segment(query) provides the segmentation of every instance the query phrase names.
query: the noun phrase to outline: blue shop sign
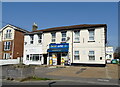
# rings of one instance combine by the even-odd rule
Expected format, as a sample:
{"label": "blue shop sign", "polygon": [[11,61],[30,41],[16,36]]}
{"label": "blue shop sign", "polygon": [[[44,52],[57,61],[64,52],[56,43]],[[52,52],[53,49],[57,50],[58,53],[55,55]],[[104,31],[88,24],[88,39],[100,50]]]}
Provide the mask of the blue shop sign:
{"label": "blue shop sign", "polygon": [[49,50],[48,48],[47,52],[68,52],[69,48],[69,43],[64,43],[60,44],[49,44]]}
{"label": "blue shop sign", "polygon": [[49,48],[53,48],[51,49],[56,48],[69,48],[69,43],[64,43],[60,44],[49,44]]}

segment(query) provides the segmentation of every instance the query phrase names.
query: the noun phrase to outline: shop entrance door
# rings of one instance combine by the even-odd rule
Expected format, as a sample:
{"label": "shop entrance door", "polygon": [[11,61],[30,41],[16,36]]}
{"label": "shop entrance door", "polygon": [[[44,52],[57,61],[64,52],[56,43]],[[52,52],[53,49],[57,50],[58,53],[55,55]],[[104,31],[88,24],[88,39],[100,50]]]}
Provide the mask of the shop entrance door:
{"label": "shop entrance door", "polygon": [[47,64],[47,54],[43,54],[44,60],[44,64]]}
{"label": "shop entrance door", "polygon": [[61,53],[57,53],[57,65],[61,65]]}

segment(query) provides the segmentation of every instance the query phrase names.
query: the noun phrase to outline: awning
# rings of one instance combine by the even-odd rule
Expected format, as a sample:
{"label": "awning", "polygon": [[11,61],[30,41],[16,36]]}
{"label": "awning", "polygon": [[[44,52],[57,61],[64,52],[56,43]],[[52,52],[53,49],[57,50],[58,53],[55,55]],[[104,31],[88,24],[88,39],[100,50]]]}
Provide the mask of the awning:
{"label": "awning", "polygon": [[68,49],[66,48],[61,48],[57,49],[48,49],[47,52],[68,52]]}

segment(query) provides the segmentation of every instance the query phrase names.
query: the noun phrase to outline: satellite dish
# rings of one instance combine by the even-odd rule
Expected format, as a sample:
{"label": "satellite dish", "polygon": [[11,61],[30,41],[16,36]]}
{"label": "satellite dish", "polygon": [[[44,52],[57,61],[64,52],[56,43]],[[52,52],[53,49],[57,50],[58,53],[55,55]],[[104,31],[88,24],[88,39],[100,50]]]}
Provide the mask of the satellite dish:
{"label": "satellite dish", "polygon": [[67,37],[67,41],[66,39],[67,42],[70,38],[71,37]]}

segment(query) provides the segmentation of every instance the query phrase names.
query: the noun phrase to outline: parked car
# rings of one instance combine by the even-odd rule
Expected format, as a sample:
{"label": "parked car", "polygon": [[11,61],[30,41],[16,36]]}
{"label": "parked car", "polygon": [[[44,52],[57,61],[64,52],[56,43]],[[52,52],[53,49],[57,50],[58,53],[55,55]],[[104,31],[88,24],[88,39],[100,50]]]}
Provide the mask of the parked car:
{"label": "parked car", "polygon": [[112,62],[112,64],[118,64],[119,62],[119,60],[117,59],[113,59]]}

